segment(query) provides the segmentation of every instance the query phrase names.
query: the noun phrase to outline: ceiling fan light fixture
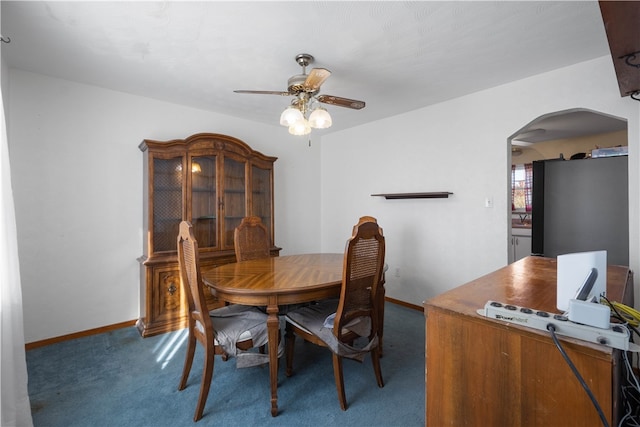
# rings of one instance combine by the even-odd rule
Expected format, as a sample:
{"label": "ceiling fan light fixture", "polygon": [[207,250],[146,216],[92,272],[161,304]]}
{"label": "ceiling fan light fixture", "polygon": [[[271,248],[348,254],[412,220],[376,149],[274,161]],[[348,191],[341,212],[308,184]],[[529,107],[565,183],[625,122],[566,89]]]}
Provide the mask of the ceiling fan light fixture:
{"label": "ceiling fan light fixture", "polygon": [[289,127],[289,133],[293,135],[300,136],[309,134],[311,131],[311,127],[306,119],[302,118]]}
{"label": "ceiling fan light fixture", "polygon": [[301,120],[304,120],[304,117],[301,111],[295,106],[291,105],[286,108],[282,113],[280,119],[280,124],[284,126],[290,127],[294,125]]}
{"label": "ceiling fan light fixture", "polygon": [[309,117],[309,124],[312,128],[321,129],[325,129],[331,127],[332,123],[332,119],[329,113],[324,107],[318,107],[312,111]]}

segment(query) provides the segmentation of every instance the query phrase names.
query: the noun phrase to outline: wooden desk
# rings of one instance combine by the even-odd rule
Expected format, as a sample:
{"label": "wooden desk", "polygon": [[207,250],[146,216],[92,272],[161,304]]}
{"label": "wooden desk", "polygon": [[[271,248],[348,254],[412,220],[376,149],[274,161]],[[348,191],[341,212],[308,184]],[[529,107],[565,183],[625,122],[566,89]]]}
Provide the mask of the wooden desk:
{"label": "wooden desk", "polygon": [[[556,313],[556,259],[527,257],[515,263],[431,299],[425,302],[426,330],[426,425],[438,427],[446,425],[457,426],[477,425],[496,426],[582,426],[601,425],[599,416],[592,403],[555,346],[548,333],[486,318],[477,314],[489,299]],[[583,341],[560,337],[563,347],[591,389],[612,426],[616,425],[619,418],[618,383],[620,372],[620,351]],[[610,300],[633,305],[632,275],[627,267],[609,266],[607,272],[607,295]]]}
{"label": "wooden desk", "polygon": [[269,341],[268,345],[270,362],[271,404],[271,416],[277,416],[278,347],[279,329],[278,311],[280,305],[296,304],[340,296],[344,254],[305,254],[245,261],[224,265],[202,273],[204,282],[219,299],[227,302],[255,306],[267,306],[268,318],[267,322]]}

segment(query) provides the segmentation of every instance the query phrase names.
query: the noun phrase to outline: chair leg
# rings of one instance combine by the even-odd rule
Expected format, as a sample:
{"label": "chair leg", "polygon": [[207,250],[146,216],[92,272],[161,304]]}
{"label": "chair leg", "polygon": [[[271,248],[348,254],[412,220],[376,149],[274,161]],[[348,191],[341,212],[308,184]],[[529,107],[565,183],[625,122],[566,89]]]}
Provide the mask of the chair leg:
{"label": "chair leg", "polygon": [[205,351],[205,355],[204,366],[199,396],[194,417],[194,422],[201,419],[209,392],[213,374],[215,353],[213,349],[207,348]]}
{"label": "chair leg", "polygon": [[384,387],[380,364],[380,360],[381,354],[380,347],[376,347],[371,351],[372,363],[378,386],[381,388]]}
{"label": "chair leg", "polygon": [[187,349],[186,353],[182,376],[179,385],[178,390],[183,390],[186,386],[189,374],[191,369],[195,351],[196,343],[195,335],[194,337],[190,332],[188,339]]}
{"label": "chair leg", "polygon": [[385,298],[385,286],[384,288],[385,281],[383,276],[383,278],[379,285],[378,292],[378,322],[377,329],[378,327],[379,346],[380,352],[379,350],[380,357],[383,357],[383,346],[384,324]]}
{"label": "chair leg", "polygon": [[287,377],[291,377],[293,370],[292,368],[293,364],[293,359],[295,339],[295,334],[293,331],[291,326],[287,323],[286,327],[285,338],[285,345],[286,367],[286,371],[285,373]]}
{"label": "chair leg", "polygon": [[337,392],[341,408],[343,411],[347,409],[344,386],[342,357],[339,356],[334,353],[332,354],[333,362],[334,374]]}

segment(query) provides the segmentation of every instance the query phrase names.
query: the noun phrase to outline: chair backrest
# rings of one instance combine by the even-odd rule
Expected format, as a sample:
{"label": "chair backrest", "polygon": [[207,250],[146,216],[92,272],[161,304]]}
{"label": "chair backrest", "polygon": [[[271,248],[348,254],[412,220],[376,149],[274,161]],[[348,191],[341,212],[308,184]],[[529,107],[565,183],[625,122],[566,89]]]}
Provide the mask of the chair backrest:
{"label": "chair backrest", "polygon": [[194,236],[192,224],[187,221],[181,221],[179,229],[179,234],[177,240],[177,248],[181,279],[188,304],[188,322],[190,330],[202,344],[213,343],[213,327],[206,304],[202,279],[199,266],[198,243]]}
{"label": "chair backrest", "polygon": [[[361,224],[365,222],[372,222],[377,224],[377,220],[375,217],[369,216],[362,216],[364,217],[360,217],[358,224],[354,225],[353,229],[352,230],[352,235],[356,235],[357,227]],[[379,278],[379,283],[380,285],[384,285],[384,265],[383,267],[380,279]],[[383,230],[380,226],[379,229],[380,235],[383,235]]]}
{"label": "chair backrest", "polygon": [[[357,229],[359,225],[365,222],[372,222],[377,224],[377,220],[375,217],[369,216],[364,216],[360,217],[358,222],[357,224],[353,226],[352,233],[352,237],[357,231]],[[379,228],[381,236],[383,234],[383,230],[380,226]]]}
{"label": "chair backrest", "polygon": [[241,223],[234,231],[234,242],[236,258],[238,262],[246,260],[265,258],[270,257],[270,243],[267,229],[258,216],[250,216],[242,219]]}
{"label": "chair backrest", "polygon": [[376,296],[383,271],[385,254],[385,242],[381,227],[379,227],[374,217],[362,217],[353,230],[353,235],[347,242],[343,265],[343,280],[340,299],[334,323],[334,334],[340,338],[344,326],[354,319],[362,316],[371,317],[371,338],[378,332],[378,322]]}

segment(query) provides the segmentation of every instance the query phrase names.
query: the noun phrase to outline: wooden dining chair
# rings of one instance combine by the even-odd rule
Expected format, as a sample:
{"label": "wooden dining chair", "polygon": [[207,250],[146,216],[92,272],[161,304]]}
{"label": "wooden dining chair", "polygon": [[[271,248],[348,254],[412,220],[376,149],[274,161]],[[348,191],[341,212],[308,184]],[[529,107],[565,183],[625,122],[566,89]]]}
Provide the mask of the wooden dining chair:
{"label": "wooden dining chair", "polygon": [[[379,347],[380,358],[383,356],[384,317],[385,307],[385,300],[386,290],[384,286],[386,282],[385,278],[385,274],[388,268],[386,263],[383,268],[381,276],[378,283],[378,288],[376,294],[376,299],[378,306],[378,325]],[[352,234],[356,233],[356,227],[363,222],[372,222],[377,223],[377,219],[371,216],[362,216],[357,224],[353,227]],[[383,229],[380,227],[380,234],[383,234]]]}
{"label": "wooden dining chair", "polygon": [[198,257],[198,244],[194,237],[191,223],[184,221],[180,223],[177,245],[181,279],[188,306],[188,342],[183,371],[178,389],[182,390],[186,387],[194,356],[197,341],[204,347],[204,365],[199,396],[193,421],[201,419],[210,388],[214,366],[214,355],[221,355],[224,359],[235,356],[239,367],[252,366],[269,361],[267,355],[250,353],[249,350],[255,347],[262,347],[269,341],[266,327],[267,315],[253,307],[238,305],[231,305],[209,311],[206,304]]}
{"label": "wooden dining chair", "polygon": [[267,229],[258,216],[249,216],[243,218],[239,226],[234,229],[234,243],[236,258],[237,262],[248,260],[264,258],[270,257],[270,243]]}
{"label": "wooden dining chair", "polygon": [[343,376],[343,357],[362,361],[367,353],[371,354],[375,376],[379,387],[384,387],[380,365],[379,338],[379,323],[377,294],[384,267],[385,242],[382,230],[375,221],[365,217],[354,228],[353,235],[347,242],[344,256],[341,294],[337,304],[335,300],[324,301],[289,312],[286,316],[286,376],[292,376],[293,356],[296,335],[312,343],[328,348],[332,351],[334,375],[339,400],[342,410],[347,410]]}

